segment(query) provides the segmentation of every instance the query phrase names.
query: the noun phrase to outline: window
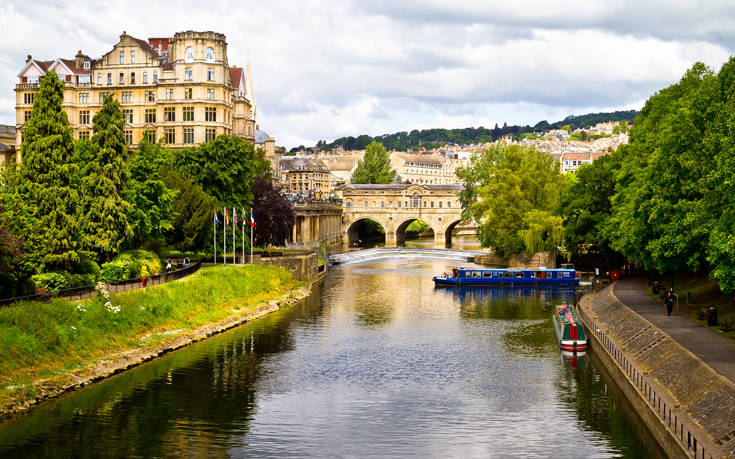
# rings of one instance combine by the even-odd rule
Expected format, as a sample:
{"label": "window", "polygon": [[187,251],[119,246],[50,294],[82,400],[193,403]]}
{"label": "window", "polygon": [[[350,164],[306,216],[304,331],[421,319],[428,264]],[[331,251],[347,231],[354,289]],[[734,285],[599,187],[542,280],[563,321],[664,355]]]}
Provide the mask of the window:
{"label": "window", "polygon": [[79,131],[78,136],[78,137],[80,140],[84,139],[88,140],[90,137],[90,132],[87,130],[83,130],[85,131]]}
{"label": "window", "polygon": [[86,70],[90,69],[90,62],[89,60],[85,60],[83,64],[83,68]]}
{"label": "window", "polygon": [[401,201],[398,201],[397,203],[397,207],[400,208],[401,208]]}
{"label": "window", "polygon": [[153,83],[157,83],[158,81],[158,75],[156,71],[154,71],[153,74]]}
{"label": "window", "polygon": [[155,123],[156,121],[156,109],[145,109],[145,123]]}
{"label": "window", "polygon": [[173,128],[165,128],[164,131],[166,142],[168,144],[174,144],[175,142],[175,129]]}
{"label": "window", "polygon": [[215,139],[215,129],[213,128],[206,128],[205,131],[205,143],[207,143]]}
{"label": "window", "polygon": [[213,48],[209,47],[207,47],[205,51],[205,58],[208,63],[210,63],[214,62],[214,52]]}
{"label": "window", "polygon": [[119,63],[122,64],[124,63],[124,51],[120,51],[119,54]]}
{"label": "window", "polygon": [[102,84],[102,74],[97,74],[97,84],[100,85]]}
{"label": "window", "polygon": [[193,97],[193,92],[192,88],[185,88],[184,91],[184,99],[191,100]]}
{"label": "window", "polygon": [[171,122],[175,121],[175,107],[165,107],[164,110],[164,121]]}
{"label": "window", "polygon": [[431,201],[431,203],[430,207],[433,208],[434,208],[434,201]]}
{"label": "window", "polygon": [[131,145],[133,142],[133,131],[131,130],[125,130],[124,133],[125,138],[125,142],[129,145]]}
{"label": "window", "polygon": [[112,84],[112,75],[113,74],[109,73],[107,75],[107,84],[110,85]]}
{"label": "window", "polygon": [[187,47],[185,53],[185,62],[190,63],[188,62],[193,62],[194,58],[194,52],[193,47]]}
{"label": "window", "polygon": [[166,99],[170,100],[174,99],[174,90],[173,88],[169,88],[165,90]]}
{"label": "window", "polygon": [[183,121],[194,121],[194,107],[183,107],[182,112],[182,117]]}
{"label": "window", "polygon": [[145,130],[143,134],[143,138],[152,143],[156,143],[156,135],[155,130]]}
{"label": "window", "polygon": [[130,83],[133,84],[135,84],[135,73],[131,73]]}
{"label": "window", "polygon": [[148,102],[155,102],[155,98],[156,92],[154,91],[145,91],[145,100]]}
{"label": "window", "polygon": [[213,81],[215,80],[214,69],[212,68],[208,68],[207,71],[207,81]]}
{"label": "window", "polygon": [[184,128],[183,131],[183,143],[186,144],[190,144],[194,143],[194,129],[192,128]]}
{"label": "window", "polygon": [[133,123],[133,110],[131,109],[123,109],[122,112],[124,120],[126,123],[131,124]]}
{"label": "window", "polygon": [[147,84],[148,82],[147,76],[147,72],[143,72],[142,81],[143,84]]}
{"label": "window", "polygon": [[134,64],[135,62],[135,51],[132,51],[130,52],[131,56],[131,64]]}
{"label": "window", "polygon": [[185,68],[185,80],[190,81],[192,80],[192,70],[190,67],[186,67],[188,68]]}
{"label": "window", "polygon": [[24,111],[24,122],[28,122],[29,121],[31,117],[32,111],[28,110]]}
{"label": "window", "polygon": [[83,93],[79,93],[79,103],[89,103],[89,93],[85,92]]}
{"label": "window", "polygon": [[210,100],[214,100],[215,97],[214,96],[215,92],[214,89],[207,89],[207,99]]}
{"label": "window", "polygon": [[124,73],[120,73],[119,76],[119,83],[120,85],[124,84]]}
{"label": "window", "polygon": [[438,203],[438,207],[441,208],[442,208],[442,204],[443,204],[440,200]]}
{"label": "window", "polygon": [[24,104],[33,104],[34,102],[34,93],[24,93]]}
{"label": "window", "polygon": [[105,97],[109,95],[111,93],[105,92],[100,92],[99,95],[99,102],[100,104],[104,103],[104,101]]}
{"label": "window", "polygon": [[206,107],[205,110],[205,121],[214,122],[216,122],[216,108],[212,107]]}
{"label": "window", "polygon": [[414,193],[412,199],[412,207],[420,207],[420,199],[417,193]]}
{"label": "window", "polygon": [[132,102],[132,91],[122,91],[121,96],[121,101],[124,102]]}
{"label": "window", "polygon": [[447,208],[450,208],[451,206],[451,201],[447,201]]}
{"label": "window", "polygon": [[90,124],[90,114],[89,110],[81,110],[79,113],[79,124],[85,125],[86,124]]}

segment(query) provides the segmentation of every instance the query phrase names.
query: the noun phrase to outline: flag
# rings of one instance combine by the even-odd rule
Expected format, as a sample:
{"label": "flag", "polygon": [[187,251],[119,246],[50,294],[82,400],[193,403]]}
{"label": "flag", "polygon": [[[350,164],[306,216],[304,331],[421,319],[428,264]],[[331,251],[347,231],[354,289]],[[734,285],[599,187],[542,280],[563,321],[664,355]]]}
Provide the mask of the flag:
{"label": "flag", "polygon": [[229,218],[226,207],[224,211],[225,215],[225,224],[228,225],[229,225]]}
{"label": "flag", "polygon": [[238,224],[236,210],[233,206],[232,212],[233,224],[236,225]]}
{"label": "flag", "polygon": [[246,214],[244,210],[244,208],[242,208],[242,225],[245,225],[246,223]]}
{"label": "flag", "polygon": [[255,226],[255,221],[253,217],[252,211],[251,210],[250,219],[250,224],[251,228],[254,228]]}
{"label": "flag", "polygon": [[218,225],[218,218],[216,208],[214,211],[214,224],[217,225]]}

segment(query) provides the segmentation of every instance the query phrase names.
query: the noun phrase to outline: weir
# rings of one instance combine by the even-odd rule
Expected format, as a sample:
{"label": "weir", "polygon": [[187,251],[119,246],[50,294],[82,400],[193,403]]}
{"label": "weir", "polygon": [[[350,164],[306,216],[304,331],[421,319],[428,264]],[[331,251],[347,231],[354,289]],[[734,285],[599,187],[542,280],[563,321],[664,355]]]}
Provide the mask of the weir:
{"label": "weir", "polygon": [[444,249],[416,248],[407,248],[381,247],[372,249],[360,250],[332,255],[328,258],[331,264],[345,264],[361,262],[370,260],[394,258],[422,258],[445,259],[461,261],[472,262],[475,256],[487,255],[481,251],[458,250]]}

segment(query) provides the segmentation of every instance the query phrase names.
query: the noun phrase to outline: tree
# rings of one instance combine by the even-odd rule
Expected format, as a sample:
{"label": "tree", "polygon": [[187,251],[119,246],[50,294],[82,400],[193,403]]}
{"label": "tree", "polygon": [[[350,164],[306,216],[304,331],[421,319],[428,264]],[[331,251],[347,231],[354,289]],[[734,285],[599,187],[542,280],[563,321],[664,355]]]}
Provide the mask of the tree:
{"label": "tree", "polygon": [[195,147],[183,149],[173,154],[173,162],[175,167],[185,179],[189,179],[200,185],[205,193],[216,198],[219,204],[231,207],[250,207],[253,197],[251,188],[255,177],[267,175],[270,165],[261,152],[255,150],[252,144],[239,137],[233,136],[220,136],[211,142]]}
{"label": "tree", "polygon": [[212,239],[212,225],[213,213],[217,205],[216,199],[204,192],[201,186],[185,178],[176,171],[169,169],[162,169],[161,174],[167,188],[173,191],[175,196],[172,202],[173,216],[172,224],[165,233],[166,242],[170,245],[184,251],[197,250],[207,247]]}
{"label": "tree", "polygon": [[564,188],[564,181],[553,158],[532,148],[524,148],[517,145],[500,144],[491,147],[473,158],[470,167],[458,169],[457,176],[465,182],[466,188],[460,195],[464,219],[474,218],[479,224],[478,235],[483,247],[489,247],[500,256],[539,250],[552,250],[562,243],[562,219],[554,214],[558,207],[558,198]]}
{"label": "tree", "polygon": [[392,182],[395,176],[396,172],[391,166],[390,158],[383,145],[373,140],[366,148],[364,158],[359,161],[352,178],[352,183],[361,184],[387,184]]}
{"label": "tree", "polygon": [[79,168],[73,161],[73,139],[66,113],[62,108],[64,85],[54,71],[48,71],[41,81],[39,90],[34,99],[34,104],[30,119],[25,124],[21,146],[22,162],[19,170],[20,182],[16,188],[17,206],[14,210],[16,217],[25,225],[17,235],[25,241],[26,259],[38,271],[70,270],[79,265],[82,258],[77,206],[80,197],[74,185]]}
{"label": "tree", "polygon": [[119,104],[111,95],[105,96],[103,108],[93,117],[92,158],[85,168],[81,186],[84,192],[82,224],[85,248],[96,253],[100,260],[109,261],[118,251],[121,245],[134,234],[128,218],[133,209],[124,197],[128,179],[127,159],[129,155],[124,136],[124,121]]}
{"label": "tree", "polygon": [[162,237],[165,232],[172,229],[171,222],[173,218],[173,204],[177,191],[168,188],[161,174],[161,169],[165,163],[166,153],[164,147],[144,141],[139,146],[138,151],[134,152],[129,162],[128,167],[130,177],[125,192],[125,198],[132,206],[131,212],[128,216],[133,232],[136,246],[150,238],[156,239]]}
{"label": "tree", "polygon": [[255,180],[253,187],[254,198],[253,207],[253,214],[257,225],[254,237],[256,245],[263,247],[271,245],[276,246],[284,245],[290,236],[295,220],[295,215],[290,203],[280,194],[280,190],[273,185],[272,181],[265,178],[260,177]]}

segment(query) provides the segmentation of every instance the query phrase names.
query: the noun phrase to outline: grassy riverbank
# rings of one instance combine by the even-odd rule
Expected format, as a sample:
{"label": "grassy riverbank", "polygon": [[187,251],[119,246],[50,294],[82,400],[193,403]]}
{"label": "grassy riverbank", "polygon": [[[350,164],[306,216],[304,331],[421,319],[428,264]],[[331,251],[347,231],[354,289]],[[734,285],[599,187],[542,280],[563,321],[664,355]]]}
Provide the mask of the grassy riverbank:
{"label": "grassy riverbank", "polygon": [[109,354],[127,349],[155,347],[165,340],[178,334],[253,308],[260,303],[278,298],[298,285],[286,269],[260,265],[249,265],[244,267],[218,266],[204,268],[197,273],[181,280],[157,286],[81,301],[69,302],[57,299],[48,303],[32,302],[17,303],[0,309],[0,400],[15,392],[32,390],[30,384],[33,380],[61,374],[93,363]]}

